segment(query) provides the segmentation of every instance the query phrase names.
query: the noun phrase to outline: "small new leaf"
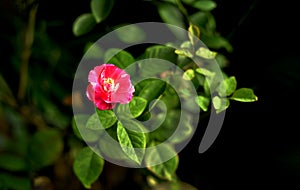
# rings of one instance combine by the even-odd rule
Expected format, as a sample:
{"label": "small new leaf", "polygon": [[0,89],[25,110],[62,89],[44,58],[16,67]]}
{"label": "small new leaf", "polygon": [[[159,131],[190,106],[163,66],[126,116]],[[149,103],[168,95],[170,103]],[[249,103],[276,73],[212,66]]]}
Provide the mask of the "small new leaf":
{"label": "small new leaf", "polygon": [[254,93],[252,89],[248,88],[241,88],[237,90],[236,90],[230,98],[230,99],[242,102],[253,102],[258,100],[258,98]]}
{"label": "small new leaf", "polygon": [[80,36],[89,32],[93,29],[96,24],[96,22],[92,14],[90,13],[86,13],[81,15],[74,21],[73,26],[73,32],[75,36]]}

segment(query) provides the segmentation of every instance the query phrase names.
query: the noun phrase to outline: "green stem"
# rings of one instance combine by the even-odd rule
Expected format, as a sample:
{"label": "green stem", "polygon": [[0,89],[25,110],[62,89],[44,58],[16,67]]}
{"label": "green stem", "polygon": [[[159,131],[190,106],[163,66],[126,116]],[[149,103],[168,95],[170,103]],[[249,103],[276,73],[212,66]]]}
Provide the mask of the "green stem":
{"label": "green stem", "polygon": [[27,25],[24,32],[24,46],[23,50],[21,54],[21,58],[20,77],[18,93],[18,98],[19,100],[23,100],[24,98],[28,80],[28,67],[29,61],[31,54],[31,49],[34,39],[34,34],[36,15],[38,6],[36,5],[35,5],[30,9],[29,14],[29,16]]}

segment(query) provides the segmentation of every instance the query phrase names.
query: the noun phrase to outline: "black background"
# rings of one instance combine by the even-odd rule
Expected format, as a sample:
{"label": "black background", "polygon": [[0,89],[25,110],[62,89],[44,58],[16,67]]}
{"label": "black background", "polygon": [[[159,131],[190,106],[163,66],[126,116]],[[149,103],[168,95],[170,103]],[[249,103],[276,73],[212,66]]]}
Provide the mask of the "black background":
{"label": "black background", "polygon": [[[228,55],[231,64],[226,68],[227,74],[236,76],[238,83],[238,87],[246,87],[253,88],[260,101],[253,103],[243,103],[233,102],[226,113],[225,120],[221,132],[213,145],[203,154],[198,154],[198,147],[205,128],[199,127],[191,142],[180,154],[180,164],[177,173],[180,179],[191,184],[200,189],[270,189],[274,188],[287,189],[300,189],[300,145],[298,116],[299,108],[300,56],[299,52],[299,8],[291,1],[277,1],[249,0],[239,1],[229,0],[223,1],[217,0],[217,8],[213,11],[217,24],[217,29],[224,37],[228,37],[234,48],[234,52]],[[72,35],[72,24],[76,17],[82,13],[90,11],[88,1],[60,1],[56,0],[48,1],[40,1],[38,19],[49,21],[50,26],[47,32],[57,43],[73,52],[74,57],[79,60],[81,55],[83,43]],[[136,0],[128,1],[118,1],[107,21],[96,27],[112,26],[125,20],[132,22],[159,21],[155,7],[150,6],[148,2]],[[1,29],[9,31],[9,19],[2,18]],[[15,13],[8,8],[4,7],[1,15]],[[4,48],[2,52],[10,51]],[[9,40],[5,39],[7,44]]]}

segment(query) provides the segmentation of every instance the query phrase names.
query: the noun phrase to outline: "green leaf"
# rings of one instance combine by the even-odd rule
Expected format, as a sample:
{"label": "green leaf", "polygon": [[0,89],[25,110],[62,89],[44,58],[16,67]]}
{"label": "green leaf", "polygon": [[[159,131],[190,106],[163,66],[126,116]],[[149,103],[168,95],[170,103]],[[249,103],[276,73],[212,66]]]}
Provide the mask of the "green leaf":
{"label": "green leaf", "polygon": [[228,96],[232,94],[235,90],[237,85],[237,82],[234,76],[231,76],[231,77],[224,79],[218,87],[218,91],[220,96]]}
{"label": "green leaf", "polygon": [[173,63],[174,62],[175,62],[177,58],[176,54],[174,54],[174,48],[172,47],[167,46],[163,45],[155,45],[148,47],[145,52],[144,58],[146,59],[151,58],[155,58],[167,60]]}
{"label": "green leaf", "polygon": [[159,4],[158,11],[160,16],[165,23],[178,26],[178,27],[185,28],[185,25],[183,20],[183,16],[180,12],[178,8],[171,4],[161,4],[160,6]]}
{"label": "green leaf", "polygon": [[27,166],[28,164],[24,158],[16,156],[16,155],[11,154],[7,154],[3,153],[5,154],[0,155],[0,168],[11,171],[24,171],[29,168]]}
{"label": "green leaf", "polygon": [[[190,19],[193,24],[201,27],[203,28],[204,28],[208,21],[208,18],[206,12],[199,11],[195,13],[191,15],[190,14]],[[200,27],[200,32],[201,30],[201,29]]]}
{"label": "green leaf", "polygon": [[99,23],[107,18],[107,17],[111,11],[112,8],[114,4],[114,0],[91,0],[91,11],[97,23]]}
{"label": "green leaf", "polygon": [[122,149],[127,156],[134,161],[139,164],[142,162],[144,156],[146,145],[146,137],[139,125],[135,125],[127,126],[134,130],[130,130],[126,128],[126,123],[124,123],[125,127],[119,120],[117,128],[117,136],[120,143]]}
{"label": "green leaf", "polygon": [[197,1],[191,5],[193,6],[193,7],[203,11],[210,11],[214,9],[214,7],[215,9],[217,5],[214,1],[208,0],[200,0],[202,1]]}
{"label": "green leaf", "polygon": [[31,141],[29,145],[28,156],[31,159],[33,166],[39,168],[51,165],[52,164],[59,158],[63,150],[64,143],[63,142],[61,135],[58,130],[50,129],[45,129],[35,133],[31,139]]}
{"label": "green leaf", "polygon": [[31,180],[28,178],[22,177],[18,177],[14,175],[9,174],[1,172],[0,175],[0,189],[7,190],[31,190],[32,188],[31,184]]}
{"label": "green leaf", "polygon": [[201,47],[196,51],[196,55],[198,55],[200,57],[207,59],[214,59],[217,54],[217,52],[211,51],[209,49],[202,47]]}
{"label": "green leaf", "polygon": [[122,29],[117,29],[115,30],[116,34],[122,42],[129,44],[135,43],[139,43],[143,42],[146,38],[146,34],[138,25],[132,24],[131,25],[127,25],[121,28]]}
{"label": "green leaf", "polygon": [[190,69],[186,70],[183,74],[183,79],[186,80],[192,80],[195,76],[194,70],[193,69]]}
{"label": "green leaf", "polygon": [[74,162],[73,167],[74,172],[85,188],[91,188],[91,185],[97,180],[101,173],[103,169],[104,164],[104,160],[100,157],[92,150],[88,147],[85,147],[78,153],[76,157]]}
{"label": "green leaf", "polygon": [[191,51],[187,49],[176,49],[175,52],[176,54],[185,56],[191,58],[193,57],[193,53],[189,52]]}
{"label": "green leaf", "polygon": [[199,95],[198,97],[197,95],[196,102],[203,111],[207,111],[208,109],[208,107],[210,103],[210,98],[207,97],[202,95]]}
{"label": "green leaf", "polygon": [[146,99],[139,97],[133,97],[133,98],[129,104],[130,111],[133,117],[135,118],[141,115],[145,109],[148,103]]}
{"label": "green leaf", "polygon": [[75,36],[80,36],[89,32],[93,29],[96,24],[96,22],[92,14],[90,13],[85,13],[81,15],[74,21],[73,26],[73,32]]}
{"label": "green leaf", "polygon": [[237,89],[230,98],[232,100],[234,100],[242,102],[253,102],[258,100],[258,98],[254,93],[252,89],[248,88],[239,88],[241,89]]}
{"label": "green leaf", "polygon": [[197,68],[195,71],[198,73],[203,75],[207,77],[212,77],[216,74],[215,73],[207,69],[203,68]]}
{"label": "green leaf", "polygon": [[110,48],[112,49],[107,50],[104,55],[104,61],[105,63],[109,63],[113,64],[118,67],[122,69],[124,69],[131,64],[135,62],[135,60],[133,56],[128,52],[127,51],[115,48]]}
{"label": "green leaf", "polygon": [[217,96],[216,96],[212,98],[212,102],[214,106],[215,110],[216,108],[216,113],[219,113],[227,109],[228,108],[230,103],[228,99],[226,98],[221,98]]}
{"label": "green leaf", "polygon": [[86,59],[99,59],[103,58],[104,54],[104,52],[102,48],[96,43],[90,42],[88,42],[85,46],[84,48],[85,56]]}
{"label": "green leaf", "polygon": [[90,117],[89,115],[80,114],[76,115],[75,115],[72,120],[72,126],[74,133],[78,139],[83,140],[89,142],[93,142],[97,141],[103,132],[103,130],[92,130],[86,127],[86,124],[88,120]]}
{"label": "green leaf", "polygon": [[113,111],[111,110],[100,110],[96,108],[96,113],[95,113],[88,119],[86,124],[86,128],[93,130],[101,130],[106,129],[112,126],[117,120],[117,119]]}
{"label": "green leaf", "polygon": [[231,45],[228,40],[220,36],[216,35],[210,36],[202,34],[202,40],[209,48],[218,49],[225,48],[228,52],[232,52],[233,50],[232,46]]}
{"label": "green leaf", "polygon": [[153,100],[159,97],[165,90],[166,86],[166,82],[162,80],[156,79],[155,79],[150,82],[146,84],[140,92],[138,96],[143,98],[147,100],[149,104],[152,100]]}
{"label": "green leaf", "polygon": [[[175,173],[178,166],[179,160],[177,154],[171,146],[165,143],[164,144],[160,144],[160,146],[153,149],[149,149],[149,150],[145,156],[145,161],[147,169],[157,176],[158,177],[165,180],[169,180],[170,181],[175,179],[176,175]],[[153,165],[153,164],[155,163],[159,163],[161,164]],[[171,157],[171,159],[167,158]]]}

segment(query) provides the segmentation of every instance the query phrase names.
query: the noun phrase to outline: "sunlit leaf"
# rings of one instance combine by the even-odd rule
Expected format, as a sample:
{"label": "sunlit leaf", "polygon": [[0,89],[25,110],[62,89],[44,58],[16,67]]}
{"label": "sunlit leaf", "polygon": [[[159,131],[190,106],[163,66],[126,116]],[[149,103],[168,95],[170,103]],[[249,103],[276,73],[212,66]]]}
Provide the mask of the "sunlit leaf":
{"label": "sunlit leaf", "polygon": [[134,125],[128,126],[131,130],[128,129],[124,127],[126,127],[126,123],[125,122],[123,127],[123,123],[119,122],[118,121],[117,132],[117,136],[122,149],[127,156],[132,160],[139,164],[142,162],[144,156],[146,145],[146,137],[139,125]]}
{"label": "sunlit leaf", "polygon": [[133,97],[133,98],[129,104],[130,111],[133,117],[135,118],[141,115],[145,109],[148,103],[146,99],[139,97]]}
{"label": "sunlit leaf", "polygon": [[196,55],[198,55],[200,57],[207,59],[214,59],[217,54],[216,52],[212,51],[209,50],[209,49],[202,47],[201,47],[196,51]]}
{"label": "sunlit leaf", "polygon": [[202,95],[198,95],[200,96],[197,96],[196,101],[199,106],[203,111],[207,111],[208,109],[208,107],[210,103],[210,98],[207,97]]}
{"label": "sunlit leaf", "polygon": [[253,90],[249,88],[239,88],[241,89],[237,89],[230,98],[230,99],[242,102],[253,102],[258,100],[258,97],[255,95]]}
{"label": "sunlit leaf", "polygon": [[193,69],[189,69],[185,71],[183,75],[183,79],[186,80],[192,80],[195,76],[194,70]]}
{"label": "sunlit leaf", "polygon": [[230,103],[228,98],[221,98],[218,96],[216,96],[212,98],[212,102],[215,109],[216,109],[216,113],[219,113],[227,109],[228,108]]}
{"label": "sunlit leaf", "polygon": [[91,186],[98,178],[102,172],[104,164],[104,160],[100,157],[92,150],[88,147],[85,147],[78,153],[76,157],[74,162],[73,167],[74,172],[85,188],[91,188]]}

